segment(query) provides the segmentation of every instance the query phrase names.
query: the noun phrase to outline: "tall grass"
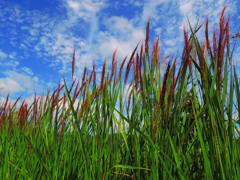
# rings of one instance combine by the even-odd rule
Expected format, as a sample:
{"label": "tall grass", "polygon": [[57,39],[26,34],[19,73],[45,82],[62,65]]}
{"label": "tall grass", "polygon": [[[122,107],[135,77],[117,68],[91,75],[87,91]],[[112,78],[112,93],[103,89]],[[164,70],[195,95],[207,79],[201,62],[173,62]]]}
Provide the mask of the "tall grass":
{"label": "tall grass", "polygon": [[[64,84],[60,84],[54,92],[50,92],[44,97],[35,97],[32,104],[22,103],[21,107],[16,109],[17,100],[15,104],[10,104],[8,97],[0,110],[0,178],[5,179],[161,179],[240,179],[240,147],[238,133],[240,106],[240,96],[239,81],[233,61],[233,50],[230,33],[230,20],[224,16],[225,7],[220,15],[218,31],[214,31],[211,40],[208,30],[208,22],[194,28],[190,24],[188,31],[184,29],[184,47],[180,61],[166,57],[160,60],[159,39],[155,39],[152,48],[149,44],[150,23],[147,24],[145,42],[137,46],[129,58],[125,58],[119,66],[116,50],[113,54],[111,69],[104,63],[99,83],[96,77],[95,64],[90,72],[85,68],[81,80],[73,79],[70,88],[64,78]],[[201,43],[197,36],[198,30],[205,28],[205,36]],[[74,76],[75,50],[72,62],[72,79]]]}

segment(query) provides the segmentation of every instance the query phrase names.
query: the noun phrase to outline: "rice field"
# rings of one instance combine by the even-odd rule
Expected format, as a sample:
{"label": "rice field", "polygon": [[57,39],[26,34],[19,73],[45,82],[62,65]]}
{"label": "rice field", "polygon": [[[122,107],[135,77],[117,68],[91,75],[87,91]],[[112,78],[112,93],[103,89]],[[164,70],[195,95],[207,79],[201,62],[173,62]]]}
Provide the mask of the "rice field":
{"label": "rice field", "polygon": [[[230,35],[230,20],[226,17],[224,8],[219,18],[218,28],[211,34],[208,25],[208,21],[196,27],[191,25],[183,31],[184,41],[181,59],[168,56],[160,58],[160,41],[156,37],[152,46],[150,42],[150,22],[147,23],[145,40],[137,45],[130,56],[121,61],[117,59],[117,51],[113,52],[112,60],[110,65],[103,63],[101,77],[97,77],[95,64],[90,71],[86,67],[81,77],[75,79],[75,50],[72,61],[72,80],[64,79],[53,92],[48,91],[46,96],[35,96],[33,103],[29,104],[23,100],[19,108],[15,105],[22,100],[18,98],[15,103],[10,103],[9,97],[0,106],[0,175],[1,179],[97,179],[101,180],[130,179],[240,179],[240,141],[239,137],[240,91],[238,74],[233,57],[236,39],[240,37]],[[204,30],[204,37],[198,38],[199,30]]]}

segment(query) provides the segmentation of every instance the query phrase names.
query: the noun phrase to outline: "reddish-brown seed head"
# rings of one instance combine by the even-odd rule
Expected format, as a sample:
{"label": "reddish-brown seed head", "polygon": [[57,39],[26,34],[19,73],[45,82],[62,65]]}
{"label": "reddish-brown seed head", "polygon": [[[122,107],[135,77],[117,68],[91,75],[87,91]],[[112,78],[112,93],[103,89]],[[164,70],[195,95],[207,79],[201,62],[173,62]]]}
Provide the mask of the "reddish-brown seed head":
{"label": "reddish-brown seed head", "polygon": [[72,60],[72,79],[74,79],[75,65],[75,48],[74,50]]}

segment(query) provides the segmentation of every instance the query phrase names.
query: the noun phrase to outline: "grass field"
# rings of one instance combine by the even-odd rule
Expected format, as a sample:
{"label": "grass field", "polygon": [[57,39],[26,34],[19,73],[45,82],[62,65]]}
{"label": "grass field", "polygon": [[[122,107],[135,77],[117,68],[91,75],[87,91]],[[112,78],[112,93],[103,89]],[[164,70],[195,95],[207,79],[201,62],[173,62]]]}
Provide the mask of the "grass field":
{"label": "grass field", "polygon": [[[64,84],[60,84],[54,92],[48,92],[46,96],[35,97],[32,104],[23,103],[18,108],[16,104],[10,104],[8,99],[1,105],[0,114],[0,178],[5,179],[98,179],[106,180],[125,179],[240,179],[240,140],[238,134],[240,107],[240,92],[239,79],[233,61],[235,39],[231,38],[230,31],[230,22],[224,14],[225,7],[220,17],[218,29],[211,34],[209,33],[208,21],[199,26],[189,26],[188,30],[184,30],[184,46],[181,59],[168,57],[160,59],[159,39],[155,39],[151,47],[149,43],[150,22],[147,24],[145,41],[136,47],[130,57],[126,58],[122,62],[117,61],[116,52],[113,53],[111,68],[109,69],[106,63],[102,66],[101,81],[97,81],[95,66],[90,71],[86,69],[79,80],[73,78],[71,82],[64,80]],[[75,52],[72,61],[72,76],[74,77]],[[200,30],[204,31],[205,36],[199,39],[197,35]]]}

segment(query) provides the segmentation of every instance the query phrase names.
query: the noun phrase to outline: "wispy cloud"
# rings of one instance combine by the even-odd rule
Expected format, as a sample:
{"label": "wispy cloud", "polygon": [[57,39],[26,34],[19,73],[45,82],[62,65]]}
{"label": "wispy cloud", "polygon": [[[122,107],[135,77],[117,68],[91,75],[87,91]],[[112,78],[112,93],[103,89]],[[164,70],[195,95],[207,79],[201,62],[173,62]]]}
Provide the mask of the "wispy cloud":
{"label": "wispy cloud", "polygon": [[216,0],[212,1],[204,0],[160,0],[156,1],[146,1],[143,10],[142,19],[147,19],[149,16],[154,24],[152,24],[156,34],[160,34],[160,39],[163,46],[162,51],[163,49],[163,54],[168,54],[177,55],[176,53],[180,51],[181,52],[183,41],[183,27],[188,28],[188,18],[191,25],[196,25],[197,21],[200,23],[204,23],[206,18],[209,17],[209,25],[213,30],[213,26],[218,23],[220,13],[222,9],[226,4],[227,8],[227,13],[231,16],[236,13],[236,5],[237,1],[233,0]]}
{"label": "wispy cloud", "polygon": [[[31,86],[33,87],[37,81],[32,78],[37,77],[41,81],[35,70],[26,65],[28,61],[34,63],[35,60],[44,64],[42,68],[46,65],[52,70],[57,69],[58,73],[57,75],[60,79],[60,74],[70,74],[72,54],[74,49],[76,49],[76,76],[79,76],[85,65],[89,68],[94,64],[101,65],[104,59],[110,60],[113,51],[117,49],[118,60],[130,54],[139,41],[144,40],[144,34],[146,22],[150,17],[151,21],[151,27],[156,35],[160,35],[161,45],[161,50],[163,55],[170,54],[175,55],[182,47],[182,27],[187,25],[187,17],[193,25],[198,17],[200,22],[204,22],[205,17],[208,16],[212,25],[218,21],[219,13],[224,5],[228,5],[228,13],[231,15],[236,14],[236,0],[213,0],[209,1],[205,0],[129,0],[117,1],[107,0],[58,0],[59,5],[58,9],[59,13],[53,16],[43,11],[35,10],[31,10],[16,5],[12,6],[8,5],[0,7],[0,36],[3,44],[8,44],[12,48],[0,50],[0,59],[1,67],[8,67],[8,72],[17,72],[16,77],[11,75],[3,70],[1,81],[3,87],[8,87],[12,86],[15,92],[24,91],[21,89],[32,89],[28,85],[18,87],[19,83],[23,80],[17,79],[19,72],[30,79],[24,79],[32,82]],[[6,84],[9,79],[11,83],[10,85]],[[46,83],[48,82],[48,78],[46,78]]]}
{"label": "wispy cloud", "polygon": [[7,57],[7,54],[0,50],[0,59],[3,59]]}
{"label": "wispy cloud", "polygon": [[19,65],[19,61],[17,60],[16,59],[16,54],[14,53],[8,54],[4,52],[0,49],[0,65],[1,63],[0,70],[1,68],[1,67],[8,68],[15,68]]}
{"label": "wispy cloud", "polygon": [[159,20],[160,13],[159,15],[158,11],[158,7],[163,4],[169,3],[169,0],[145,0],[144,3],[144,5],[142,14],[142,18],[140,18],[144,21],[142,21],[143,25],[145,25],[144,23],[150,18],[155,21]]}
{"label": "wispy cloud", "polygon": [[219,16],[221,11],[224,6],[227,6],[227,14],[231,14],[235,13],[236,9],[236,5],[237,1],[231,0],[223,0],[211,1],[203,0],[205,1],[193,0],[180,0],[179,2],[179,6],[180,14],[183,16],[180,26],[181,29],[183,25],[188,26],[187,17],[193,25],[195,24],[198,19],[201,23],[207,16],[212,24],[213,24],[218,22]]}
{"label": "wispy cloud", "polygon": [[65,0],[67,4],[71,11],[69,11],[67,12],[71,15],[76,15],[78,19],[79,18],[82,18],[87,21],[91,20],[93,16],[94,16],[105,6],[105,2],[102,0],[103,1],[97,0]]}

